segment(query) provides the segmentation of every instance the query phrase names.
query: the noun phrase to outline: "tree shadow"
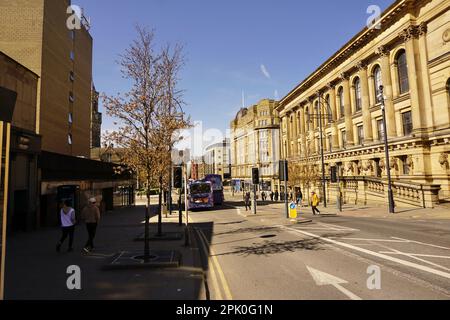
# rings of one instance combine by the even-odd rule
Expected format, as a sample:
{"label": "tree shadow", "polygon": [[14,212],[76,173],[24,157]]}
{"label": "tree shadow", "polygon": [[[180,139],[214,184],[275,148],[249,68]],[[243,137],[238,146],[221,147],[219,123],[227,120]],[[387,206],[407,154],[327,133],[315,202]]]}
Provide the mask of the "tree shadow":
{"label": "tree shadow", "polygon": [[[330,243],[317,238],[309,238],[305,239],[292,241],[271,241],[267,240],[261,243],[254,243],[248,246],[240,246],[234,247],[235,251],[218,254],[215,256],[235,255],[247,257],[251,255],[262,256],[268,256],[288,252],[293,252],[302,250],[309,251],[316,251],[325,250],[325,246]],[[324,237],[336,238],[349,236],[351,233],[340,234],[336,233],[331,233],[321,236]]]}
{"label": "tree shadow", "polygon": [[224,232],[219,233],[215,233],[215,236],[226,235],[230,235],[242,233],[256,233],[256,232],[260,233],[264,233],[268,231],[281,232],[281,230],[277,227],[253,227],[251,228],[241,228]]}

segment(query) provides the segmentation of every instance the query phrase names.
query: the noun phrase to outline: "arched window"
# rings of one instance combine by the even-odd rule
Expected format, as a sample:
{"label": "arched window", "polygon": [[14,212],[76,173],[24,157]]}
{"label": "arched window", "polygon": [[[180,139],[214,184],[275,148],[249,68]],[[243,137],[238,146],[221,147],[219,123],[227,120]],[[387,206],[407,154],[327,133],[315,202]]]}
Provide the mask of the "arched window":
{"label": "arched window", "polygon": [[341,86],[338,91],[339,108],[340,112],[340,118],[343,118],[345,114],[344,105],[344,98],[343,89]]}
{"label": "arched window", "polygon": [[355,96],[355,112],[357,112],[361,110],[362,106],[361,87],[361,83],[359,78],[356,78],[354,82]]}
{"label": "arched window", "polygon": [[309,109],[307,106],[305,109],[305,117],[304,121],[306,125],[306,131],[309,131],[310,129],[310,120]]}
{"label": "arched window", "polygon": [[447,99],[448,103],[448,107],[450,107],[450,78],[449,78],[446,85],[446,88],[448,100]]}
{"label": "arched window", "polygon": [[374,79],[375,95],[375,99],[377,103],[381,103],[382,98],[380,95],[380,86],[382,86],[382,79],[381,68],[378,66],[377,65],[374,69],[373,74]]}
{"label": "arched window", "polygon": [[313,120],[315,122],[315,126],[318,127],[319,125],[319,120],[320,122],[319,115],[319,105],[318,101],[316,101],[314,107],[315,105],[314,110],[315,116]]}
{"label": "arched window", "polygon": [[407,64],[406,55],[405,51],[403,49],[398,55],[396,61],[398,73],[398,77],[400,94],[408,93],[409,89],[408,68]]}

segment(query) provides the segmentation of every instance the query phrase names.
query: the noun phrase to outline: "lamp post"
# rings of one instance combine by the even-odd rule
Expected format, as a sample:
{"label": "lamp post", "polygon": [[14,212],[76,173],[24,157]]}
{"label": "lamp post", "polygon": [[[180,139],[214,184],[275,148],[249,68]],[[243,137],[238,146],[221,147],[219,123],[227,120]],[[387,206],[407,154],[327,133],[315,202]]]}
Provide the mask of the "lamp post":
{"label": "lamp post", "polygon": [[386,166],[388,182],[388,197],[389,209],[389,213],[395,213],[393,193],[392,190],[392,183],[390,170],[390,166],[389,149],[387,133],[386,118],[385,104],[385,100],[383,92],[384,92],[384,87],[380,86],[379,100],[381,101],[382,119],[383,123],[384,137],[385,152],[386,162]]}
{"label": "lamp post", "polygon": [[[329,105],[328,101],[324,100],[324,104],[322,101],[322,96],[321,92],[317,92],[318,102],[318,109],[316,113],[312,113],[308,114],[308,121],[311,121],[311,119],[318,119],[319,123],[320,145],[321,160],[322,174],[322,189],[324,205],[325,209],[327,207],[326,186],[325,163],[324,156],[323,133],[323,125],[322,121],[326,119],[329,123],[333,122],[331,109]],[[322,106],[326,106],[326,112],[322,113]]]}

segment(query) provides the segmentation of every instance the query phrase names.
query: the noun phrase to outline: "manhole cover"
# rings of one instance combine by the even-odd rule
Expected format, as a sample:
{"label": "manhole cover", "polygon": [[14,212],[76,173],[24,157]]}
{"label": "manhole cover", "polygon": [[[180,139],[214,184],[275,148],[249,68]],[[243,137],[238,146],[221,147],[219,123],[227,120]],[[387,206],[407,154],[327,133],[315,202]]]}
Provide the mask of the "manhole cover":
{"label": "manhole cover", "polygon": [[265,239],[272,238],[276,237],[276,235],[264,235],[259,238]]}
{"label": "manhole cover", "polygon": [[[157,259],[159,258],[157,257],[159,256],[155,255],[150,254],[148,258],[149,261],[153,261]],[[136,256],[132,258],[135,260],[143,260],[141,261],[145,260],[145,256],[143,255],[139,255],[141,256]]]}

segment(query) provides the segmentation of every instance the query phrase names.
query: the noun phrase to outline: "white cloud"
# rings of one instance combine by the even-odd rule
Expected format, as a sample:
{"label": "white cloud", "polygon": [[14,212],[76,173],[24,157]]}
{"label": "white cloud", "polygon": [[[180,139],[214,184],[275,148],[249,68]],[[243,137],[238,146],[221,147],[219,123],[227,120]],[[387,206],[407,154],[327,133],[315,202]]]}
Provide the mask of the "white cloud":
{"label": "white cloud", "polygon": [[261,70],[261,71],[267,79],[271,79],[271,75],[270,74],[265,66],[266,65],[261,64],[260,68]]}

